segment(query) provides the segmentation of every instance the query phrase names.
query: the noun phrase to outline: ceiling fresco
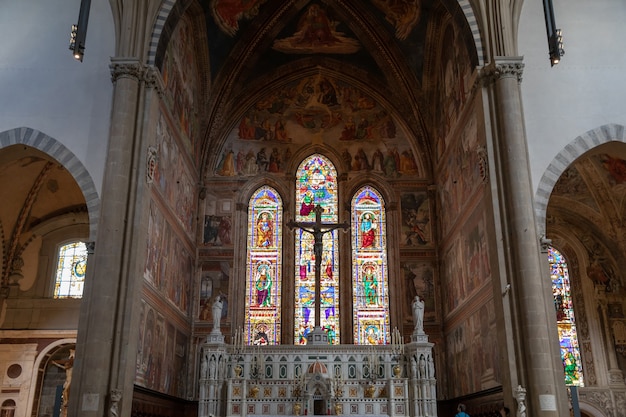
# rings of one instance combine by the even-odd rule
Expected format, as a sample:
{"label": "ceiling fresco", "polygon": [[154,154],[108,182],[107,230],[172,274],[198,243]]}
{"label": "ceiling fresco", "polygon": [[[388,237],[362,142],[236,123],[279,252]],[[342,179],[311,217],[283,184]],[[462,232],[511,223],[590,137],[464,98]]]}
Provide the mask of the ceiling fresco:
{"label": "ceiling fresco", "polygon": [[[260,142],[269,141],[293,152],[306,144],[325,144],[359,157],[360,163],[374,171],[372,159],[380,160],[380,152],[398,153],[395,164],[399,168],[403,155],[412,162],[394,175],[431,176],[434,142],[447,135],[459,114],[469,90],[469,76],[478,61],[471,31],[457,0],[338,0],[334,1],[316,0],[182,0],[176,4],[167,20],[156,56],[156,63],[163,70],[168,45],[182,16],[189,15],[195,23],[196,65],[210,85],[203,97],[192,100],[194,110],[184,120],[198,119],[197,132],[206,132],[203,138],[193,139],[196,157],[206,175],[232,172],[221,167],[229,153],[257,154],[263,148],[270,153],[272,146]],[[197,91],[182,76],[179,91]],[[173,90],[173,98],[185,95]],[[444,106],[442,100],[452,104]]]}
{"label": "ceiling fresco", "polygon": [[552,192],[547,211],[547,237],[553,239],[562,245],[567,241],[582,249],[589,262],[586,274],[595,284],[605,285],[608,292],[617,291],[623,284],[615,281],[615,271],[622,270],[626,264],[624,254],[626,250],[626,229],[624,219],[626,215],[626,145],[612,143],[598,147],[594,153],[585,155],[578,159],[561,175]]}
{"label": "ceiling fresco", "polygon": [[291,83],[269,94],[256,102],[244,116],[228,137],[229,144],[216,168],[216,175],[233,176],[237,175],[252,176],[262,172],[283,172],[285,163],[299,149],[308,145],[325,145],[341,153],[344,169],[352,171],[372,171],[388,177],[424,176],[423,163],[416,159],[405,131],[399,127],[389,113],[372,97],[346,83],[326,75],[316,74]]}
{"label": "ceiling fresco", "polygon": [[[383,0],[361,1],[354,5],[349,2],[298,1],[284,7],[287,2],[267,0],[205,0],[200,3],[205,11],[208,46],[212,78],[216,78],[226,61],[233,58],[232,54],[239,42],[249,43],[253,39],[256,45],[255,73],[266,72],[306,54],[341,55],[342,60],[369,70],[380,67],[372,56],[372,37],[378,37],[385,42],[394,46],[403,55],[402,59],[418,79],[422,78],[424,53],[426,48],[428,26],[434,9],[439,5],[445,9],[459,28],[468,33],[469,29],[463,13],[455,0]],[[469,50],[474,49],[471,37],[465,37],[465,43]],[[473,63],[478,64],[475,50],[472,57]],[[360,19],[354,19],[356,13]],[[370,45],[363,46],[364,41]]]}

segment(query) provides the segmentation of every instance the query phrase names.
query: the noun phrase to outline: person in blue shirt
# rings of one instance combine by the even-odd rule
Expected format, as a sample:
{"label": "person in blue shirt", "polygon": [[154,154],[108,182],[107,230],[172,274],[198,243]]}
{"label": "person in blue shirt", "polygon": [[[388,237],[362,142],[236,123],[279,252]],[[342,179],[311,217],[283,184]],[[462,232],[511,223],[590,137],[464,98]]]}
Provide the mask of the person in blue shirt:
{"label": "person in blue shirt", "polygon": [[462,403],[458,405],[457,410],[457,415],[456,413],[455,417],[470,417],[469,414],[468,414],[465,412],[466,408],[465,404],[462,404]]}

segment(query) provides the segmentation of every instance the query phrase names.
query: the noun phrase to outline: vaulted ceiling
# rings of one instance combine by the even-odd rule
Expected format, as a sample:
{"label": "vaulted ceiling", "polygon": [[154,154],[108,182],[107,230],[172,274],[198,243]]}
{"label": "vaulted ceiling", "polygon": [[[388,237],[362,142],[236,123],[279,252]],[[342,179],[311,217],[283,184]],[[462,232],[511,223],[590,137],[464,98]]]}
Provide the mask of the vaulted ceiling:
{"label": "vaulted ceiling", "polygon": [[176,3],[168,18],[157,50],[156,65],[162,67],[169,41],[181,17],[186,13],[194,18],[195,33],[203,92],[201,126],[204,135],[201,160],[205,168],[214,166],[219,155],[214,151],[224,147],[228,134],[250,108],[274,91],[287,88],[308,77],[325,77],[351,87],[379,103],[416,142],[417,153],[426,155],[424,163],[430,171],[433,133],[439,120],[437,113],[445,62],[454,61],[460,66],[474,68],[479,63],[473,37],[465,15],[456,0],[290,0],[202,0],[198,1],[184,0]]}

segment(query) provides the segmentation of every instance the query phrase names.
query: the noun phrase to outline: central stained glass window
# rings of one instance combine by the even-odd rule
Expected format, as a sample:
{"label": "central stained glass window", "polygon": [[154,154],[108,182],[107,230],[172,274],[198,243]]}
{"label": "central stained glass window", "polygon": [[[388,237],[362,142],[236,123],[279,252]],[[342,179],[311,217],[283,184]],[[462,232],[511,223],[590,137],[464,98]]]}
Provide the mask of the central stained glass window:
{"label": "central stained glass window", "polygon": [[[307,158],[301,163],[296,172],[295,222],[315,222],[315,208],[319,204],[323,209],[321,219],[322,223],[338,223],[337,172],[331,161],[318,153]],[[313,330],[315,322],[315,257],[313,247],[314,239],[311,234],[300,229],[295,229],[295,291],[294,344],[307,344],[306,336]],[[323,249],[320,272],[321,282],[321,326],[327,332],[329,344],[339,344],[340,337],[339,320],[339,256],[337,230],[323,234]]]}

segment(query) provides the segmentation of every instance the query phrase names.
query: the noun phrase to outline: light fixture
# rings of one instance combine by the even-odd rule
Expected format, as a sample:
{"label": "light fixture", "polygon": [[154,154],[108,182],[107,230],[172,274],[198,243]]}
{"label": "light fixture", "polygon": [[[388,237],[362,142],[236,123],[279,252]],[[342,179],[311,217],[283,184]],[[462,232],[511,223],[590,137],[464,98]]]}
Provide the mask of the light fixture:
{"label": "light fixture", "polygon": [[555,19],[552,0],[543,0],[544,11],[547,34],[549,50],[549,55],[551,66],[553,66],[559,63],[564,53],[562,33],[560,29],[556,29]]}
{"label": "light fixture", "polygon": [[81,62],[83,61],[85,46],[86,34],[90,8],[91,0],[81,0],[78,23],[72,26],[69,48],[72,52],[75,59]]}

